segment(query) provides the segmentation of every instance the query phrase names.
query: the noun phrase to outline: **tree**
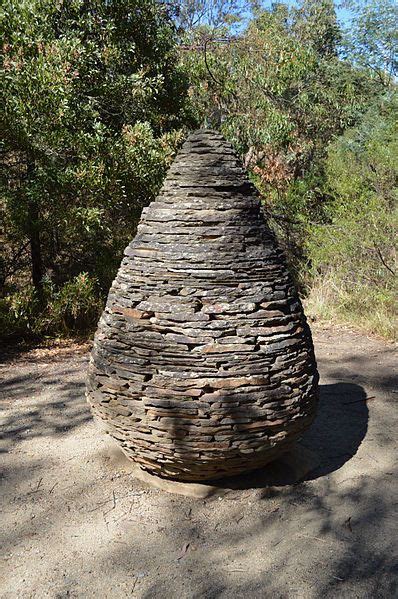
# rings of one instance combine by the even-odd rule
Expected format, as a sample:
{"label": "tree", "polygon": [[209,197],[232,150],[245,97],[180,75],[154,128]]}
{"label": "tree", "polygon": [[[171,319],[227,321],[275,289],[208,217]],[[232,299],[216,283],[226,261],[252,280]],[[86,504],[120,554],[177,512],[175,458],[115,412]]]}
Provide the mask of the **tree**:
{"label": "tree", "polygon": [[352,11],[353,16],[345,37],[345,45],[348,58],[357,64],[371,70],[383,85],[391,84],[398,73],[398,4],[393,0],[370,0],[365,3],[354,0],[346,0],[345,5]]}
{"label": "tree", "polygon": [[186,39],[195,31],[203,27],[213,34],[232,29],[240,23],[243,19],[249,15],[253,6],[253,1],[246,0],[175,0],[169,4],[172,7],[176,24],[180,32]]}
{"label": "tree", "polygon": [[5,245],[6,261],[28,246],[32,281],[39,297],[43,297],[43,279],[47,274],[57,285],[84,270],[97,276],[104,288],[108,286],[124,245],[133,233],[140,209],[156,193],[179,138],[178,129],[189,120],[186,105],[187,79],[177,63],[174,28],[167,9],[154,0],[72,0],[64,3],[47,0],[6,0],[3,4],[3,26],[4,34],[1,126],[3,132],[2,157],[6,170],[3,179],[3,208],[7,222]]}
{"label": "tree", "polygon": [[292,29],[302,43],[310,45],[321,57],[337,56],[339,47],[341,40],[341,32],[337,20],[335,8],[333,0],[302,0],[298,8],[293,10],[292,21]]}

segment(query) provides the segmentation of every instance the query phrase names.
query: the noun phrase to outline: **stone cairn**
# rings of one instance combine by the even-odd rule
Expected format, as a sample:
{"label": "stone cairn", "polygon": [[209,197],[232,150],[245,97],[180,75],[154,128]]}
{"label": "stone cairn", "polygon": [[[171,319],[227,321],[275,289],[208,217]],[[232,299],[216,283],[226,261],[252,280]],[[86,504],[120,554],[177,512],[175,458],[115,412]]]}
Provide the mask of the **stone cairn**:
{"label": "stone cairn", "polygon": [[96,333],[88,374],[87,396],[95,415],[103,420],[109,433],[117,440],[126,455],[148,472],[167,478],[188,481],[210,480],[259,468],[287,451],[314,419],[317,401],[317,373],[310,331],[299,300],[281,253],[261,211],[260,202],[231,147],[219,133],[201,129],[189,136],[171,167],[159,196],[143,211],[136,237],[127,248]]}

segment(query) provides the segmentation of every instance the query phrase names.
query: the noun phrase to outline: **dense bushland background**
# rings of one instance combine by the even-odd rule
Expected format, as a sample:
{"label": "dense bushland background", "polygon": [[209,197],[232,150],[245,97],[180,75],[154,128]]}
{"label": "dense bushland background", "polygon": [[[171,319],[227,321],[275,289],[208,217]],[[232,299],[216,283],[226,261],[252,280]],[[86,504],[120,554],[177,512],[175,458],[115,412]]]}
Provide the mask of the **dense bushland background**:
{"label": "dense bushland background", "polygon": [[398,8],[393,0],[345,2],[351,16],[347,27],[338,22],[332,0],[303,0],[294,5],[226,0],[184,0],[166,3],[149,0],[4,0],[2,18],[3,44],[2,56],[1,159],[2,165],[0,287],[0,338],[87,334],[93,330],[125,247],[134,234],[142,207],[154,199],[172,159],[188,129],[205,126],[219,129],[234,144],[262,197],[267,214],[284,248],[293,274],[313,316],[347,321],[391,338],[397,334],[397,258],[398,90],[397,86]]}

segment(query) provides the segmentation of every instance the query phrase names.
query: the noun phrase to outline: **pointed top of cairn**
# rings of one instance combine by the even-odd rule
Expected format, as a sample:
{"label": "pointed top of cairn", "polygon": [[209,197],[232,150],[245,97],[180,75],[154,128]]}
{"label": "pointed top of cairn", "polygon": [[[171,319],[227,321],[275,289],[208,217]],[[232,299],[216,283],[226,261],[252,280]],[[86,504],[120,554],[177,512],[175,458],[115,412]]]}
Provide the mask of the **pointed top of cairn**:
{"label": "pointed top of cairn", "polygon": [[231,144],[218,132],[206,129],[201,129],[191,133],[186,140],[169,170],[165,183],[165,188],[181,187],[210,188],[221,192],[227,188],[239,188],[253,191],[240,161],[235,153]]}

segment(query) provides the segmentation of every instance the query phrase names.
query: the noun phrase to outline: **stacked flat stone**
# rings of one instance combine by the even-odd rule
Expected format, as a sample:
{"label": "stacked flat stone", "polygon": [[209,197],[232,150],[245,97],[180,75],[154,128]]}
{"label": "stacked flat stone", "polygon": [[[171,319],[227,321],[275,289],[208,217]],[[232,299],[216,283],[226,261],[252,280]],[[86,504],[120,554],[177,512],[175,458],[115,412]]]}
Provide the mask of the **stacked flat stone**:
{"label": "stacked flat stone", "polygon": [[295,289],[275,240],[264,219],[259,200],[231,147],[219,133],[202,129],[190,135],[172,165],[160,194],[143,212],[136,237],[127,248],[98,327],[89,368],[87,395],[95,415],[102,419],[125,453],[145,470],[166,478],[189,481],[208,480],[241,473],[262,466],[290,448],[312,421],[316,411],[318,378],[310,331]]}

